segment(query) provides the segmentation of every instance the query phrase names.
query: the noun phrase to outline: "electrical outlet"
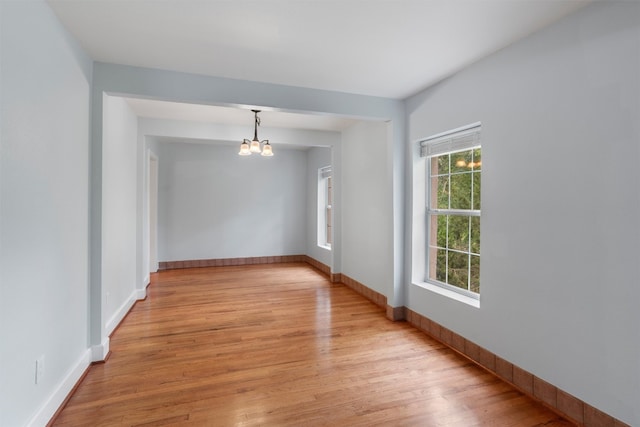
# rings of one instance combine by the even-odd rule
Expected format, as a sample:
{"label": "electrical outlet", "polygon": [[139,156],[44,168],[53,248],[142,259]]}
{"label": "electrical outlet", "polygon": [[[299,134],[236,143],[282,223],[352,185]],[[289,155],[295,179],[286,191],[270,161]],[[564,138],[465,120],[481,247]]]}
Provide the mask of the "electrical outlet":
{"label": "electrical outlet", "polygon": [[36,360],[35,365],[35,384],[38,384],[43,381],[45,369],[45,357],[46,356],[42,355]]}

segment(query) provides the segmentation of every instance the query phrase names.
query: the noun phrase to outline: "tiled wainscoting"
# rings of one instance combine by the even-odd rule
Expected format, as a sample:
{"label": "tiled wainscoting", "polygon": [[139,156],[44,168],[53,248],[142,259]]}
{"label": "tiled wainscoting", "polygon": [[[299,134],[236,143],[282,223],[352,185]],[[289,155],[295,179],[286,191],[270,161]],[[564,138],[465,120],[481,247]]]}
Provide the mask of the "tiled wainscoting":
{"label": "tiled wainscoting", "polygon": [[406,319],[411,325],[444,344],[505,381],[511,384],[527,395],[542,402],[554,411],[578,424],[588,427],[629,427],[628,425],[593,407],[564,391],[470,341],[437,323],[409,309],[403,307]]}
{"label": "tiled wainscoting", "polygon": [[[337,273],[332,273],[330,267],[306,255],[284,255],[280,256],[250,257],[242,258],[207,259],[201,260],[166,261],[159,262],[159,271],[175,269],[206,267],[237,266],[257,264],[287,263],[292,262],[305,262],[328,276],[333,283],[341,283],[345,285],[374,303],[380,307],[387,309],[387,300],[385,296],[369,288],[363,284],[343,274]],[[404,320],[404,307],[401,307],[403,315],[401,318],[392,317],[393,320]]]}
{"label": "tiled wainscoting", "polygon": [[406,321],[414,327],[447,346],[498,377],[514,386],[525,394],[541,402],[559,414],[585,427],[630,427],[630,426],[595,408],[521,368],[483,348],[424,316],[405,307],[392,307],[388,305],[386,296],[343,274],[331,272],[330,267],[306,255],[290,255],[284,256],[200,260],[160,262],[159,270],[186,268],[293,262],[306,262],[329,277],[332,282],[343,284],[385,310],[387,318],[394,321]]}
{"label": "tiled wainscoting", "polygon": [[235,258],[213,259],[190,260],[176,261],[167,261],[159,262],[159,271],[173,269],[205,267],[239,266],[243,265],[262,264],[298,262],[305,262],[308,257],[305,255],[285,255],[283,256],[271,256],[257,257]]}
{"label": "tiled wainscoting", "polygon": [[595,408],[585,403],[579,399],[470,341],[424,316],[405,307],[392,307],[388,305],[386,296],[370,289],[363,284],[343,274],[332,274],[329,267],[307,256],[304,261],[331,277],[332,282],[342,283],[379,306],[386,309],[386,315],[390,320],[397,321],[405,320],[419,330],[444,344],[473,362],[514,386],[527,395],[541,402],[559,414],[585,427],[631,427],[626,424]]}
{"label": "tiled wainscoting", "polygon": [[341,273],[341,278],[340,282],[366,298],[375,304],[384,309],[386,309],[387,305],[387,297],[369,288],[363,284]]}

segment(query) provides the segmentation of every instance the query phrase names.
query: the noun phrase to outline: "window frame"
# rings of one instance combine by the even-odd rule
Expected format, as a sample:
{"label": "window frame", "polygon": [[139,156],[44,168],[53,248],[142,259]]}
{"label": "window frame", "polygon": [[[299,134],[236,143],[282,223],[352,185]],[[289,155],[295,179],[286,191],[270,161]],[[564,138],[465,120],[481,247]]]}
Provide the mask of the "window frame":
{"label": "window frame", "polygon": [[[471,233],[469,233],[469,244],[467,252],[455,249],[452,251],[468,255],[467,265],[469,269],[466,289],[432,278],[431,271],[434,254],[439,248],[450,252],[448,235],[445,249],[432,244],[432,218],[444,215],[449,216],[463,216],[469,218],[469,227],[471,227],[471,218],[476,217],[481,218],[481,209],[474,209],[473,201],[469,209],[457,209],[432,207],[433,187],[433,178],[456,175],[451,170],[451,162],[446,175],[441,173],[433,177],[432,170],[432,159],[439,156],[448,155],[482,148],[480,137],[481,125],[477,123],[472,125],[435,135],[420,141],[421,156],[425,158],[426,163],[425,226],[426,230],[425,255],[425,283],[474,299],[479,300],[481,294],[470,290],[471,284],[471,256],[477,256],[481,260],[480,249],[477,254],[471,250]],[[471,189],[473,198],[473,185]],[[482,174],[482,168],[478,173]]]}
{"label": "window frame", "polygon": [[333,195],[332,182],[332,166],[318,168],[317,206],[317,246],[328,250],[332,249],[332,202]]}

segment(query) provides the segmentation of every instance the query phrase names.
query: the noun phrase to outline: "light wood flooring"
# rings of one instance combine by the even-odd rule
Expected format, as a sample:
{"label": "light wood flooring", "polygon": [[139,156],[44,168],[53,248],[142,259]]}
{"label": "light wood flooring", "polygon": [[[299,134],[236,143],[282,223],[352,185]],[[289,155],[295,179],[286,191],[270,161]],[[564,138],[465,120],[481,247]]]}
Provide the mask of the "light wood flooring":
{"label": "light wood flooring", "polygon": [[465,426],[570,426],[574,425],[404,322],[389,322],[381,309],[343,285],[332,284],[320,272],[303,263],[173,270],[154,274],[146,300],[137,303],[111,338],[111,355],[106,363],[93,366],[54,422],[55,426]]}

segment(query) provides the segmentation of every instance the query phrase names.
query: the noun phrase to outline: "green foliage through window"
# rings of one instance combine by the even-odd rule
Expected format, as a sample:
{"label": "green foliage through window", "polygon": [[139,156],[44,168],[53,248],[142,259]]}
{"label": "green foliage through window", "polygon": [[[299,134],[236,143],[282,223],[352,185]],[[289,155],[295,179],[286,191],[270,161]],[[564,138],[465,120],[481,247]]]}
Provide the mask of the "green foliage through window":
{"label": "green foliage through window", "polygon": [[430,190],[429,211],[429,279],[448,284],[477,294],[480,290],[480,222],[481,180],[482,160],[480,147],[467,150],[443,154],[431,157],[430,162],[429,186]]}

